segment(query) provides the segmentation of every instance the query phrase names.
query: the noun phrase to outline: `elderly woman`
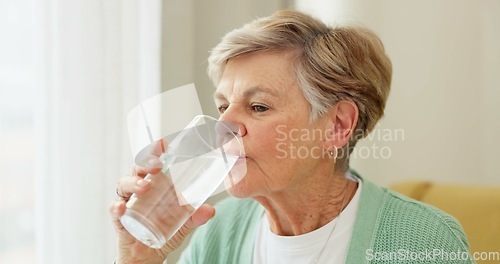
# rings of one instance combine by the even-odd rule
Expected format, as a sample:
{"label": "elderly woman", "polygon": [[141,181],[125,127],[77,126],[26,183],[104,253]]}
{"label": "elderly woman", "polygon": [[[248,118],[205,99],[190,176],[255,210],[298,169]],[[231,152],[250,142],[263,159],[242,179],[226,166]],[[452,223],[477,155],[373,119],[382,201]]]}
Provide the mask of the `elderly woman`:
{"label": "elderly woman", "polygon": [[[129,235],[118,220],[125,210],[125,200],[120,199],[110,207],[118,235],[118,255],[116,263],[162,263],[191,230],[199,226],[182,256],[181,263],[376,263],[384,262],[393,263],[406,261],[436,263],[447,261],[445,254],[468,253],[468,243],[459,223],[450,216],[433,207],[415,201],[377,186],[349,169],[349,155],[358,140],[369,133],[383,115],[390,88],[392,70],[390,62],[379,39],[369,30],[357,27],[329,27],[314,18],[296,11],[280,11],[269,17],[256,20],[227,34],[213,50],[209,59],[209,74],[216,87],[215,100],[221,120],[237,123],[245,148],[246,175],[227,190],[232,196],[216,206],[203,205],[167,244],[164,248],[157,250],[146,247]],[[117,189],[122,196],[147,192],[150,184],[141,178],[155,170],[136,167],[133,176],[121,180]]]}

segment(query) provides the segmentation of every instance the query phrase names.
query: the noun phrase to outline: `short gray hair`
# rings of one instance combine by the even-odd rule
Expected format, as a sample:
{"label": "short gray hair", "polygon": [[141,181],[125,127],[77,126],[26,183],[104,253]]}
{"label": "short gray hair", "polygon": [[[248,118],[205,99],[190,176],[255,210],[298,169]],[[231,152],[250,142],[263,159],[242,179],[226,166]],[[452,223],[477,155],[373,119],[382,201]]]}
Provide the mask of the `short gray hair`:
{"label": "short gray hair", "polygon": [[301,12],[290,10],[284,10],[267,17],[257,19],[225,35],[220,43],[213,49],[209,58],[208,74],[216,87],[224,71],[225,66],[230,59],[245,54],[256,52],[290,52],[293,56],[297,79],[305,97],[311,106],[310,120],[313,121],[323,114],[327,112],[330,107],[342,100],[348,100],[353,102],[358,106],[359,116],[355,131],[348,145],[349,154],[358,140],[372,131],[378,121],[383,115],[390,88],[392,72],[392,65],[379,38],[370,30],[362,27],[354,26],[342,26],[330,27],[318,20]]}

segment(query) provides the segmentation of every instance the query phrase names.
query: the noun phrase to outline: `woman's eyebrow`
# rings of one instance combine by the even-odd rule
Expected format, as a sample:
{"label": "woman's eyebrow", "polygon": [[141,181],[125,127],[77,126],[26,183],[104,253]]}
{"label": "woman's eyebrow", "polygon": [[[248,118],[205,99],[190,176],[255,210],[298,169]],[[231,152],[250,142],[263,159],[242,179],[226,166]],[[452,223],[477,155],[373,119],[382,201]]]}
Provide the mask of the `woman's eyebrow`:
{"label": "woman's eyebrow", "polygon": [[[272,89],[264,88],[260,86],[255,86],[248,89],[243,92],[243,96],[244,98],[248,98],[253,96],[259,93],[262,93],[267,94],[274,97],[278,97],[277,93],[273,90]],[[226,100],[226,97],[221,93],[216,91],[213,96],[215,98],[213,99]]]}
{"label": "woman's eyebrow", "polygon": [[243,92],[243,98],[244,96],[246,98],[251,97],[258,93],[264,93],[272,96],[277,97],[277,95],[275,91],[271,89],[266,88],[259,86],[256,86],[252,87]]}
{"label": "woman's eyebrow", "polygon": [[222,100],[220,101],[226,100],[225,96],[221,93],[216,91],[213,95],[214,100]]}

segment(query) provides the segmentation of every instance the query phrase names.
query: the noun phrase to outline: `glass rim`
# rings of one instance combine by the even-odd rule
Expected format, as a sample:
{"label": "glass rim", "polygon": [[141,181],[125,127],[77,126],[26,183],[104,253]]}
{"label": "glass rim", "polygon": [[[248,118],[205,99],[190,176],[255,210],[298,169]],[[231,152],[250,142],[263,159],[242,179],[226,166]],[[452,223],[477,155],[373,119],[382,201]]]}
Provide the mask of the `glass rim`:
{"label": "glass rim", "polygon": [[[193,116],[193,121],[197,119],[198,118],[206,118],[215,122],[216,123],[223,125],[226,130],[229,131],[232,136],[237,142],[240,147],[239,150],[238,156],[240,156],[245,153],[244,150],[244,146],[242,141],[241,138],[239,131],[235,135],[234,131],[225,124],[231,121],[222,121],[212,116],[203,114],[201,114],[194,117]],[[205,145],[206,145],[213,150],[216,149],[211,146],[204,140],[203,141]],[[196,128],[195,130],[199,137],[203,139],[203,138],[199,133],[199,132]]]}

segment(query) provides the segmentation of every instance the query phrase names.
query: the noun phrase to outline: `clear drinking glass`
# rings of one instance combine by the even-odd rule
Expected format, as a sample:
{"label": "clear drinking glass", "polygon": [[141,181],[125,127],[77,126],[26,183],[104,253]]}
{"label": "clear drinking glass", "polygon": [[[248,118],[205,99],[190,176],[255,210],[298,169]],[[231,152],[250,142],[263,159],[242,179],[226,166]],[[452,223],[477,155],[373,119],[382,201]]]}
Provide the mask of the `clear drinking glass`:
{"label": "clear drinking glass", "polygon": [[123,225],[133,236],[146,245],[153,248],[161,248],[182,226],[188,219],[214,192],[222,183],[239,158],[245,157],[244,148],[239,135],[238,126],[227,122],[223,122],[209,116],[198,115],[181,131],[176,134],[164,137],[147,146],[136,155],[136,163],[141,166],[147,166],[147,160],[156,156],[163,164],[161,171],[153,175],[147,175],[145,179],[150,181],[151,190],[142,195],[133,195],[127,203],[127,210],[120,220]]}

